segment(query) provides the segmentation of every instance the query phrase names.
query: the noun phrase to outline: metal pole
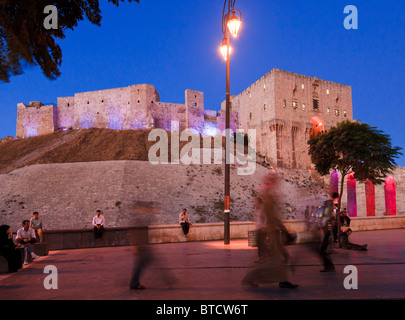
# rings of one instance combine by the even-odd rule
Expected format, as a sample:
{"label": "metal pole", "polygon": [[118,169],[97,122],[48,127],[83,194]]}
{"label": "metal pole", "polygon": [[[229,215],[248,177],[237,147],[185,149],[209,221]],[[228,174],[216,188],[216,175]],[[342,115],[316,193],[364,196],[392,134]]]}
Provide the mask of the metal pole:
{"label": "metal pole", "polygon": [[226,111],[225,128],[226,135],[225,162],[225,174],[224,211],[224,244],[230,244],[230,65],[229,42],[229,37],[226,37],[227,41],[227,48],[228,48],[226,64]]}

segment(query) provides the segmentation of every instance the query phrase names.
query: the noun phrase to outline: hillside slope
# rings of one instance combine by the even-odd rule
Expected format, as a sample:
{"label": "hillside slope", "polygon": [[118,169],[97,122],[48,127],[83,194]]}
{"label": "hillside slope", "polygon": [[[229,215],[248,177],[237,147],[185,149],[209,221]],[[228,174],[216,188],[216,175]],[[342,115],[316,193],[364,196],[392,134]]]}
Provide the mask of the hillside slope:
{"label": "hillside slope", "polygon": [[[3,141],[0,146],[0,224],[6,223],[12,226],[15,231],[20,225],[22,220],[31,217],[33,211],[39,211],[48,229],[65,229],[89,227],[96,210],[101,209],[106,217],[108,227],[114,227],[147,224],[178,224],[178,215],[182,208],[188,208],[193,222],[217,222],[223,220],[223,198],[224,180],[222,164],[164,164],[152,165],[147,159],[148,149],[157,142],[148,141],[148,131],[117,131],[105,129],[89,129],[60,132],[40,137]],[[282,190],[284,205],[283,218],[290,219],[300,218],[306,205],[318,205],[324,196],[322,188],[314,182],[310,174],[304,170],[279,170],[283,179]],[[269,172],[269,168],[257,164],[255,174],[246,176],[238,175],[236,165],[231,165],[231,220],[252,220],[254,212],[253,201],[258,184],[263,176]]]}

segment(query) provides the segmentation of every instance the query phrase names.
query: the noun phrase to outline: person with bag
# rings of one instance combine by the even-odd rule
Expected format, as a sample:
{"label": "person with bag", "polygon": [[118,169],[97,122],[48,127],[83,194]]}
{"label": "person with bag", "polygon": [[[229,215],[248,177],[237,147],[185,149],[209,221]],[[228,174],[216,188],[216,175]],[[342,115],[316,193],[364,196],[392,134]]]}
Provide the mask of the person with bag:
{"label": "person with bag", "polygon": [[320,254],[323,261],[324,267],[320,272],[335,272],[335,267],[331,259],[327,250],[329,246],[330,237],[333,230],[333,226],[335,222],[334,219],[335,219],[333,209],[333,204],[339,196],[337,193],[333,193],[330,199],[325,201],[323,207],[321,221],[321,228],[323,235],[323,237],[320,250]]}
{"label": "person with bag", "polygon": [[249,287],[258,287],[258,283],[273,283],[278,282],[280,288],[286,288],[293,289],[299,286],[288,282],[286,263],[289,256],[283,245],[282,240],[281,233],[287,231],[279,216],[280,210],[280,203],[277,195],[277,191],[279,180],[277,173],[271,173],[265,177],[264,184],[261,188],[261,193],[257,202],[259,205],[257,214],[262,215],[264,222],[261,233],[268,235],[266,240],[258,243],[261,254],[261,258],[258,264],[253,270],[248,272],[242,280],[242,285]]}

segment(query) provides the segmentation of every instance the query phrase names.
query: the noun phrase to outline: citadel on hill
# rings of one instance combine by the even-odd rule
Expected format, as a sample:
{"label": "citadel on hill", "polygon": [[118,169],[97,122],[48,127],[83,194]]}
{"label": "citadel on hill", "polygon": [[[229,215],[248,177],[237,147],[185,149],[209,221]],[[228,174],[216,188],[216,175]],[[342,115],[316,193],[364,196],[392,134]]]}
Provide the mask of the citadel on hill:
{"label": "citadel on hill", "polygon": [[[23,217],[27,208],[34,208],[49,217],[58,212],[76,212],[70,226],[78,227],[90,221],[87,216],[95,205],[108,213],[111,226],[128,225],[134,217],[156,212],[155,224],[167,224],[177,220],[179,208],[190,207],[192,218],[198,221],[215,222],[220,221],[217,212],[222,200],[221,192],[223,180],[220,166],[171,166],[169,171],[165,166],[155,166],[141,158],[130,161],[117,161],[110,159],[71,161],[38,161],[40,154],[49,156],[63,149],[81,151],[87,147],[103,149],[103,134],[97,135],[96,144],[92,139],[91,133],[85,131],[113,129],[114,137],[128,132],[131,137],[139,133],[147,141],[147,132],[134,130],[158,128],[169,130],[193,129],[204,136],[214,136],[225,132],[225,105],[223,101],[219,111],[204,109],[204,93],[193,90],[186,90],[184,103],[161,102],[159,94],[152,84],[138,84],[120,88],[78,93],[70,97],[59,97],[56,105],[44,105],[40,102],[18,103],[16,136],[22,138],[46,135],[55,132],[55,142],[14,161],[23,163],[29,159],[34,163],[49,163],[44,165],[22,166],[11,174],[0,174],[0,180],[5,187],[0,193],[5,200],[0,209],[0,216],[10,223],[21,220],[12,217]],[[323,195],[331,181],[331,177],[320,178],[313,169],[308,151],[307,141],[316,125],[320,125],[321,130],[326,130],[344,120],[353,121],[352,94],[350,86],[277,69],[273,69],[239,94],[231,96],[231,129],[256,130],[256,151],[280,171],[284,178],[286,203],[294,214],[303,211],[307,204],[319,204],[318,197]],[[383,185],[367,185],[351,179],[345,181],[349,187],[343,189],[342,203],[352,217],[358,217],[404,214],[402,210],[405,199],[405,168],[397,168]],[[233,215],[244,221],[252,214],[253,190],[257,179],[268,172],[268,168],[259,165],[254,176],[237,176],[232,183],[232,194],[235,202]],[[387,205],[387,190],[391,190],[391,204]],[[65,133],[60,130],[96,128],[91,130],[74,130]],[[55,218],[53,228],[62,228]],[[104,181],[102,191],[97,186],[100,181]],[[178,123],[178,128],[172,128],[172,122]],[[145,152],[146,146],[136,152]],[[121,146],[114,146],[115,153]],[[63,136],[63,140],[57,140],[57,136]]]}
{"label": "citadel on hill", "polygon": [[[311,165],[306,143],[313,129],[313,125],[309,120],[316,115],[322,119],[324,130],[344,120],[353,120],[351,87],[336,83],[277,69],[273,69],[241,93],[231,97],[231,129],[256,130],[256,151],[266,157],[268,161],[280,167],[310,169]],[[16,136],[21,138],[47,134],[59,130],[89,128],[106,128],[118,130],[160,128],[170,131],[172,121],[178,122],[180,131],[187,128],[196,130],[200,134],[213,136],[225,130],[225,103],[222,103],[220,112],[204,109],[204,93],[193,90],[186,89],[184,104],[161,102],[159,94],[152,84],[139,84],[121,88],[111,89],[80,93],[76,93],[73,97],[57,97],[57,105],[44,105],[40,102],[31,102],[27,105],[23,103],[18,103]]]}

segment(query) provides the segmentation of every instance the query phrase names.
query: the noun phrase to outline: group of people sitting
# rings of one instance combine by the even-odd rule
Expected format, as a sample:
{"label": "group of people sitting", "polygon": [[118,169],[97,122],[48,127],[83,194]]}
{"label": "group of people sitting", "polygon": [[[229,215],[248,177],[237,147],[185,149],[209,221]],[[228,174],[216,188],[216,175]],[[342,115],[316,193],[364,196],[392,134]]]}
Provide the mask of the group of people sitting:
{"label": "group of people sitting", "polygon": [[[43,242],[43,235],[44,237],[42,221],[39,218],[38,212],[34,212],[33,217],[29,220],[24,220],[22,223],[22,227],[17,231],[15,239],[13,239],[13,234],[8,225],[0,225],[0,254],[8,261],[8,273],[16,272],[23,267],[21,266],[28,264],[32,260],[39,258],[39,256],[35,254],[32,245],[37,242]],[[21,253],[20,248],[23,249],[23,256]]]}
{"label": "group of people sitting", "polygon": [[[33,216],[30,220],[24,220],[22,223],[22,227],[15,233],[12,232],[9,225],[0,225],[0,255],[6,259],[8,263],[8,273],[16,272],[24,265],[28,264],[33,260],[39,258],[39,256],[35,254],[32,244],[39,242],[44,242],[44,230],[42,221],[39,217],[39,213],[34,211]],[[102,238],[104,230],[105,219],[101,214],[101,210],[98,210],[92,221],[94,231],[94,235],[96,239]],[[23,254],[21,254],[21,249],[23,249]]]}
{"label": "group of people sitting", "polygon": [[[350,229],[350,225],[351,221],[350,217],[347,214],[347,210],[345,207],[340,213],[340,229],[339,240],[338,237],[338,224],[335,222],[333,231],[334,241],[339,243],[340,248],[352,250],[358,250],[367,251],[367,244],[362,245],[354,244],[349,241],[349,238],[352,233],[352,229]],[[335,203],[335,220],[337,220],[338,205]]]}
{"label": "group of people sitting", "polygon": [[[333,210],[333,219],[328,220],[328,224],[330,231],[333,235],[333,239],[335,243],[339,243],[339,247],[345,249],[354,250],[358,250],[367,251],[367,244],[360,245],[349,242],[349,238],[353,232],[350,228],[351,218],[348,216],[346,207],[340,211],[340,214],[338,214],[338,204],[335,202]],[[319,215],[317,215],[319,208],[312,206],[311,211],[308,205],[305,211],[305,219],[309,228],[313,225],[317,225],[317,218],[319,221]],[[340,217],[340,232],[338,232],[339,229],[338,216]]]}

